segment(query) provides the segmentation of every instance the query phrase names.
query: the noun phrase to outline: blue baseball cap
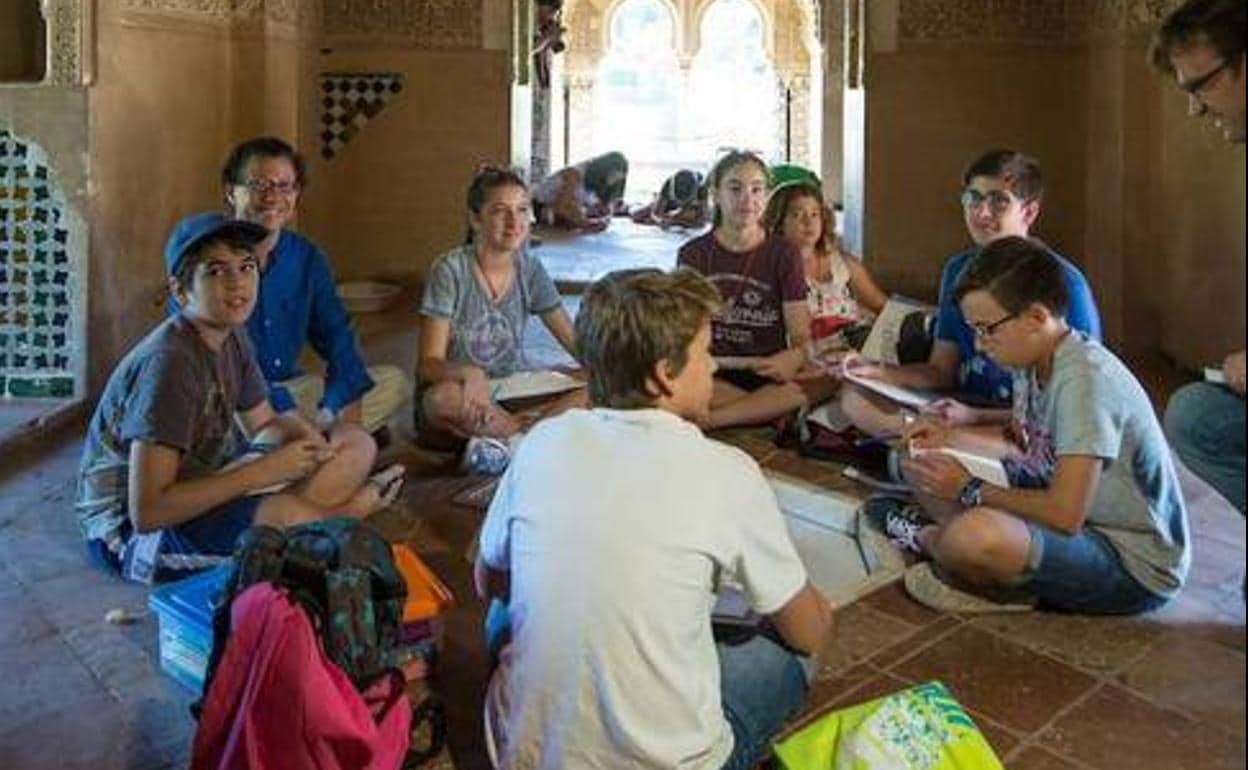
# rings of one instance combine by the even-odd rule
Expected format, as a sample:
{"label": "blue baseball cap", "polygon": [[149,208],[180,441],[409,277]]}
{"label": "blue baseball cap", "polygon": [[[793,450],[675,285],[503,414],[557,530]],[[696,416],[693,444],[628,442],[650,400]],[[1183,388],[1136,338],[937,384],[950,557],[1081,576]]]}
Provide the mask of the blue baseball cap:
{"label": "blue baseball cap", "polygon": [[243,220],[228,217],[218,212],[206,212],[186,217],[177,223],[167,241],[164,252],[165,263],[168,275],[175,275],[187,254],[199,245],[210,239],[221,237],[237,238],[251,245],[258,243],[268,235],[268,230],[261,225]]}

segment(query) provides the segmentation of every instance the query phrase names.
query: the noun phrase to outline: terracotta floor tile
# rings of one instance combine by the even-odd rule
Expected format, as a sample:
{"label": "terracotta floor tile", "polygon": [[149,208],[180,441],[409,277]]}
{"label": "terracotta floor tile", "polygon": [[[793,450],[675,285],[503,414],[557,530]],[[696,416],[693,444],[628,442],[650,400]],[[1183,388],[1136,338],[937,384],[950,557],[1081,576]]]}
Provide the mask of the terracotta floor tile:
{"label": "terracotta floor tile", "polygon": [[1245,730],[1245,673],[1245,654],[1214,643],[1177,634],[1171,634],[1158,641],[1144,657],[1118,677],[1122,684],[1162,706],[1176,710],[1200,720],[1220,725],[1223,729],[1243,735]]}
{"label": "terracotta floor tile", "polygon": [[1039,742],[1060,754],[1072,758],[1098,770],[1115,770],[1153,768],[1169,770],[1239,770],[1244,766],[1245,744],[1242,736],[1236,737],[1212,725],[1197,722],[1175,712],[1158,707],[1117,686],[1105,685],[1060,718],[1039,736]]}
{"label": "terracotta floor tile", "polygon": [[1040,654],[1021,645],[970,627],[962,627],[930,646],[918,655],[893,668],[892,672],[916,682],[939,680],[946,684],[965,707],[982,713],[1009,728],[1023,732],[1031,732],[1042,726],[1060,710],[1090,690],[1096,682],[1092,677],[1066,664]]}
{"label": "terracotta floor tile", "polygon": [[869,658],[871,664],[883,670],[895,668],[901,662],[914,656],[938,639],[948,634],[965,622],[959,616],[944,615],[937,618],[936,621],[920,628],[913,634],[897,641]]}
{"label": "terracotta floor tile", "polygon": [[981,714],[968,710],[969,714],[993,750],[999,760],[1003,760],[1020,742],[1020,738],[1013,732]]}
{"label": "terracotta floor tile", "polygon": [[879,671],[865,664],[860,664],[838,674],[821,671],[811,681],[805,704],[800,712],[791,722],[791,726],[785,730],[785,735],[792,732],[809,722],[811,718],[826,711],[843,696],[869,680],[879,676]]}
{"label": "terracotta floor tile", "polygon": [[762,464],[768,470],[784,474],[820,486],[835,490],[841,489],[847,486],[841,470],[841,466],[826,462],[812,460],[801,457],[794,449],[780,449],[768,456]]}
{"label": "terracotta floor tile", "polygon": [[926,607],[911,598],[904,588],[903,580],[896,580],[877,590],[860,600],[863,604],[883,613],[894,616],[915,626],[926,626],[945,614]]}
{"label": "terracotta floor tile", "polygon": [[974,627],[998,634],[1095,674],[1111,673],[1119,670],[1141,655],[1160,635],[1160,630],[1122,618],[1085,616],[1039,612],[1028,613],[984,615],[970,621]]}
{"label": "terracotta floor tile", "polygon": [[913,634],[916,630],[915,626],[874,610],[857,601],[833,613],[833,624],[831,637],[822,657],[822,669],[832,675],[839,674],[883,649]]}
{"label": "terracotta floor tile", "polygon": [[1243,651],[1245,647],[1245,625],[1243,599],[1236,603],[1233,597],[1229,597],[1211,589],[1184,590],[1173,600],[1158,611],[1132,619],[1137,623],[1204,639]]}
{"label": "terracotta floor tile", "polygon": [[1016,756],[1011,758],[1007,765],[1010,770],[1079,770],[1082,766],[1074,763],[1037,746],[1027,746]]}
{"label": "terracotta floor tile", "polygon": [[710,438],[730,444],[739,448],[751,455],[757,462],[762,462],[778,450],[774,442],[774,431],[769,428],[731,428],[714,431],[709,434]]}
{"label": "terracotta floor tile", "polygon": [[880,672],[843,694],[828,705],[828,710],[834,710],[868,702],[887,695],[907,689],[913,685],[899,678],[887,673]]}

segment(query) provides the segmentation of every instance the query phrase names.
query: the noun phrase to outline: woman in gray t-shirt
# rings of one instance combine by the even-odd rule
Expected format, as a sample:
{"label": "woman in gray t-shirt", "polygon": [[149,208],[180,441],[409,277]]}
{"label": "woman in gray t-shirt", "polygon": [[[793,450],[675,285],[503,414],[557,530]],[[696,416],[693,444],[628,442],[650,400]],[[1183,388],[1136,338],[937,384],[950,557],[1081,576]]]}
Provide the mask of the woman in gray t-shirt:
{"label": "woman in gray t-shirt", "polygon": [[490,380],[524,369],[522,342],[528,315],[537,315],[567,352],[573,353],[573,325],[544,266],[525,251],[530,227],[530,197],[525,182],[511,169],[484,167],[475,174],[467,194],[469,241],[439,257],[430,270],[422,302],[417,378],[420,384],[416,407],[416,421],[426,439],[433,438],[435,443],[459,442],[474,437],[506,439],[523,430],[522,421],[491,399]]}

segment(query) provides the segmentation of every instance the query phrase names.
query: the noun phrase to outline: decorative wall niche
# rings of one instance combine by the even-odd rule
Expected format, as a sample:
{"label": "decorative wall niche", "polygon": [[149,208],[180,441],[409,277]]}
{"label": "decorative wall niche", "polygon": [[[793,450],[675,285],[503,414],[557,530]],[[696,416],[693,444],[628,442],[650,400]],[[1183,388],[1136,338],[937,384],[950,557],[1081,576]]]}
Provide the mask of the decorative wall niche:
{"label": "decorative wall niche", "polygon": [[32,141],[0,129],[0,397],[72,397],[80,394],[81,342],[77,329],[83,285],[73,240],[69,206],[42,148]]}

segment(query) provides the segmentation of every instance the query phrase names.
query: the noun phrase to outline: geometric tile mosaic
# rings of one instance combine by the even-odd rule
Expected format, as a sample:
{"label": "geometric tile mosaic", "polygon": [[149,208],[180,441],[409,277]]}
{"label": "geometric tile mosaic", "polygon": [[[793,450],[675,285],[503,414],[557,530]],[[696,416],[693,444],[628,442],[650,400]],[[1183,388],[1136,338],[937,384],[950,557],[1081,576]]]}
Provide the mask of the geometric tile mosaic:
{"label": "geometric tile mosaic", "polygon": [[332,159],[363,127],[385,107],[390,98],[403,89],[404,74],[391,72],[361,73],[339,72],[327,72],[320,75],[322,107],[321,155],[327,160]]}
{"label": "geometric tile mosaic", "polygon": [[0,130],[0,376],[0,396],[26,397],[71,396],[74,390],[74,357],[79,345],[72,332],[77,282],[71,264],[65,200],[52,175],[45,155],[37,144],[19,139],[8,131]]}

